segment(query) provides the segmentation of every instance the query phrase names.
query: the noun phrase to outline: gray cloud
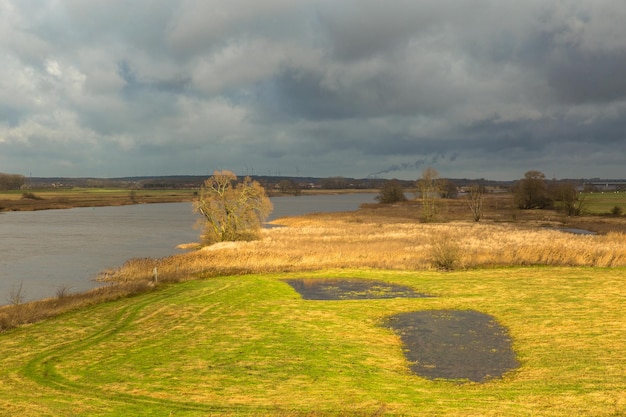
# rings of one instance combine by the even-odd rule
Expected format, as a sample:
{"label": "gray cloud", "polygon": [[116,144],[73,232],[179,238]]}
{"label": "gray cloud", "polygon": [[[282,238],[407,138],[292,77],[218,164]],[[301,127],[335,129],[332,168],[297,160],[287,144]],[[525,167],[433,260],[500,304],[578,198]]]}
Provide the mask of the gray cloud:
{"label": "gray cloud", "polygon": [[449,2],[426,0],[420,2],[359,0],[294,2],[287,0],[174,1],[158,0],[87,2],[76,0],[41,2],[5,0],[0,7],[0,171],[49,176],[100,176],[210,173],[214,169],[254,170],[258,174],[279,171],[284,175],[357,176],[375,175],[417,179],[424,167],[432,164],[442,175],[515,179],[531,168],[566,177],[625,177],[622,160],[626,150],[626,26],[626,5],[616,0],[546,2],[539,0],[525,2],[480,0]]}

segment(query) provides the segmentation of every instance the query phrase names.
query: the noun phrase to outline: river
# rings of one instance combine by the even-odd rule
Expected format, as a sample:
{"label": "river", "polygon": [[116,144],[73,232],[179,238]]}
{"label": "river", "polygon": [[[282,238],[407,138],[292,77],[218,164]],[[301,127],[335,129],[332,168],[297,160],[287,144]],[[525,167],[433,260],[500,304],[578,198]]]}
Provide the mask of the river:
{"label": "river", "polygon": [[[59,287],[67,287],[71,291],[84,291],[100,285],[92,279],[102,270],[123,264],[127,259],[146,257],[157,258],[183,252],[175,248],[178,244],[198,241],[200,230],[195,226],[199,217],[193,212],[192,203],[167,203],[112,207],[80,208],[26,212],[12,212],[0,213],[0,305],[9,303],[10,298],[19,291],[26,301],[54,296]],[[274,209],[268,221],[281,217],[317,212],[355,211],[361,203],[374,202],[376,194],[366,193],[271,198]]]}

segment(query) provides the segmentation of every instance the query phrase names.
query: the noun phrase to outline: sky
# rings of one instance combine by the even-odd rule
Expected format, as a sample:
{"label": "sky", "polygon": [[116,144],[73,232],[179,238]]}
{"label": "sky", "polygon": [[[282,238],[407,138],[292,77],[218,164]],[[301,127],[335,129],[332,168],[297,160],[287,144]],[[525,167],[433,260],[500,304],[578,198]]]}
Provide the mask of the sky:
{"label": "sky", "polygon": [[0,172],[47,177],[108,177],[168,175],[209,175],[215,170],[229,169],[240,175],[260,175],[418,179],[426,167],[435,168],[442,177],[514,180],[530,170],[543,171],[547,178],[626,178],[626,3],[622,0],[309,0],[0,0]]}

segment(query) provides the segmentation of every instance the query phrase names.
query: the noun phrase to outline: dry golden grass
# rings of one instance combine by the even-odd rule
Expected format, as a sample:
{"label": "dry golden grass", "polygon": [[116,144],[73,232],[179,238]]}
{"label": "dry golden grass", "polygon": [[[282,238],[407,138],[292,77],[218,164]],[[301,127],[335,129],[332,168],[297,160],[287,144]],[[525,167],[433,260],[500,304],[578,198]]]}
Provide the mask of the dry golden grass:
{"label": "dry golden grass", "polygon": [[153,270],[157,265],[159,280],[180,280],[198,274],[215,275],[238,273],[254,273],[351,268],[368,268],[398,270],[424,270],[440,268],[438,252],[454,257],[454,268],[470,269],[480,267],[532,265],[611,267],[626,266],[626,235],[617,232],[604,235],[579,235],[552,230],[506,223],[494,223],[486,224],[460,221],[440,224],[424,224],[406,219],[359,213],[333,213],[281,219],[274,222],[281,226],[263,230],[261,239],[257,241],[220,243],[186,254],[159,259],[132,259],[119,268],[107,271],[102,278],[109,281],[153,280]]}
{"label": "dry golden grass", "polygon": [[[544,217],[536,219],[536,213],[522,213],[527,218],[518,223],[505,223],[502,218],[509,208],[489,212],[491,219],[480,223],[469,221],[453,221],[446,223],[419,223],[419,211],[410,202],[402,206],[375,206],[348,213],[325,213],[275,220],[273,228],[262,230],[261,240],[246,242],[223,242],[184,254],[157,259],[131,259],[121,266],[103,272],[99,279],[116,284],[89,292],[0,308],[0,331],[60,314],[80,307],[145,291],[153,287],[155,266],[159,283],[182,281],[200,276],[307,271],[330,269],[363,268],[397,270],[470,269],[482,267],[539,265],[609,267],[626,266],[626,233],[610,232],[603,235],[577,235],[539,227],[543,225],[555,226],[559,223]],[[459,218],[460,207],[448,207],[448,217]],[[188,248],[198,248],[199,244],[187,244]],[[576,220],[582,225],[589,218]],[[618,231],[624,228],[611,226]]]}
{"label": "dry golden grass", "polygon": [[96,288],[85,292],[61,294],[55,297],[23,303],[17,303],[0,306],[0,332],[22,325],[36,322],[60,315],[64,313],[97,304],[147,292],[154,287],[151,283],[143,280],[115,283]]}

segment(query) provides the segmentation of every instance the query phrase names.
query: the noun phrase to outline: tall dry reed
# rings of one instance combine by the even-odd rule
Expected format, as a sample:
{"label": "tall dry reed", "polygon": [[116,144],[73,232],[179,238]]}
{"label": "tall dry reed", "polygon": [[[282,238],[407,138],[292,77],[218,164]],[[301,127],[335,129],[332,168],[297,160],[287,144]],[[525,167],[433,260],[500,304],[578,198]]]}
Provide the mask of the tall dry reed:
{"label": "tall dry reed", "polygon": [[0,331],[60,314],[80,307],[148,291],[159,283],[180,281],[202,277],[251,273],[270,273],[349,268],[365,268],[399,270],[452,269],[499,266],[532,265],[615,267],[626,266],[626,235],[622,233],[609,233],[605,235],[577,235],[553,230],[526,227],[514,224],[478,224],[470,221],[439,224],[422,224],[415,220],[359,213],[333,213],[281,219],[277,222],[282,226],[263,230],[260,240],[248,242],[223,242],[184,254],[157,259],[146,258],[131,259],[120,267],[101,272],[100,279],[113,284],[79,294],[70,294],[61,290],[55,298],[0,307]]}
{"label": "tall dry reed", "polygon": [[133,259],[119,268],[107,271],[103,275],[104,281],[120,281],[151,280],[156,266],[161,280],[182,280],[199,274],[208,275],[299,271],[343,268],[365,268],[411,270],[433,269],[441,267],[436,256],[437,250],[454,250],[454,258],[449,266],[464,268],[517,265],[587,266],[607,267],[626,266],[626,235],[619,233],[604,235],[579,235],[553,230],[523,227],[513,224],[477,224],[473,222],[454,222],[442,224],[427,224],[352,214],[320,214],[309,216],[282,219],[278,222],[283,226],[264,230],[260,240],[249,242],[229,242],[216,244],[190,253],[159,259]]}

